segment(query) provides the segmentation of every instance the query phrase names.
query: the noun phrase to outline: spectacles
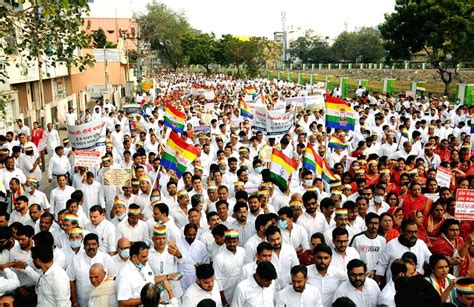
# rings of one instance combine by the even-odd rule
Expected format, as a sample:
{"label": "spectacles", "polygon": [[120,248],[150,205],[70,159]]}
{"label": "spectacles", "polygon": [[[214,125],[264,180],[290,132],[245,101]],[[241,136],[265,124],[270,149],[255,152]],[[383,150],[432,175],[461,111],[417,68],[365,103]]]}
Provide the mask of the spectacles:
{"label": "spectacles", "polygon": [[455,231],[459,232],[460,231],[459,228],[451,229],[453,228],[449,229],[448,227],[448,231]]}

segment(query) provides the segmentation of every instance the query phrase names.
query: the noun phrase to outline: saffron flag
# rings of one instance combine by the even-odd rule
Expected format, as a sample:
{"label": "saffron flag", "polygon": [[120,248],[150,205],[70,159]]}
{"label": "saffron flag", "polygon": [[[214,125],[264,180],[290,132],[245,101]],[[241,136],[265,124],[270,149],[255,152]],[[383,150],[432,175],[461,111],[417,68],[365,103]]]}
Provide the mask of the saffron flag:
{"label": "saffron flag", "polygon": [[186,119],[186,114],[178,110],[170,104],[166,102],[165,103],[165,108],[164,125],[170,128],[174,131],[179,133],[183,133],[184,131]]}
{"label": "saffron flag", "polygon": [[187,143],[176,133],[172,131],[169,137],[164,150],[160,163],[163,166],[171,169],[175,171],[178,177],[180,179],[189,166],[196,158],[200,153],[198,149],[192,145]]}
{"label": "saffron flag", "polygon": [[313,146],[309,143],[308,144],[305,150],[303,161],[303,168],[307,169],[320,176],[322,175],[322,172],[323,160],[319,154],[314,150]]}
{"label": "saffron flag", "polygon": [[298,163],[294,160],[288,157],[280,151],[274,148],[273,147],[272,153],[270,171],[270,176],[269,174],[270,181],[274,183],[283,192],[288,189],[288,180],[291,173],[298,167]]}
{"label": "saffron flag", "polygon": [[336,149],[344,149],[348,148],[348,144],[341,139],[341,138],[336,135],[333,134],[330,139],[328,145],[329,148]]}
{"label": "saffron flag", "polygon": [[327,163],[327,161],[323,160],[322,175],[323,180],[328,181],[326,182],[336,181],[338,180],[335,176],[334,174]]}
{"label": "saffron flag", "polygon": [[251,119],[253,118],[253,115],[251,114],[251,110],[249,106],[241,96],[239,100],[240,106],[240,113],[242,117],[245,117]]}
{"label": "saffron flag", "polygon": [[354,130],[355,124],[355,111],[351,108],[347,102],[339,98],[330,96],[326,96],[326,126],[331,128],[349,130]]}

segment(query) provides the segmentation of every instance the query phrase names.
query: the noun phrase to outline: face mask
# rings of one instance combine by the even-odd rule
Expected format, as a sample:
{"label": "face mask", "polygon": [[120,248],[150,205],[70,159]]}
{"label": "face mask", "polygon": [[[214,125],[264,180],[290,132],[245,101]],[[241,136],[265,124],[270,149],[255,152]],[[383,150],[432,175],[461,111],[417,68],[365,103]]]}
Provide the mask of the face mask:
{"label": "face mask", "polygon": [[357,170],[361,167],[357,166],[354,166],[353,169],[355,170]]}
{"label": "face mask", "polygon": [[304,185],[309,186],[311,186],[313,182],[313,180],[304,180]]}
{"label": "face mask", "polygon": [[126,213],[124,213],[120,215],[116,215],[119,220],[122,220],[126,215]]}
{"label": "face mask", "polygon": [[263,168],[264,167],[256,167],[255,170],[256,173],[259,174],[262,172]]}
{"label": "face mask", "polygon": [[288,226],[288,224],[286,220],[279,220],[278,223],[279,228],[284,229],[286,229]]}
{"label": "face mask", "polygon": [[34,152],[32,151],[25,151],[25,154],[28,155],[33,155]]}
{"label": "face mask", "polygon": [[142,270],[143,269],[145,265],[141,263],[139,263],[135,266],[140,270]]}
{"label": "face mask", "polygon": [[377,203],[382,203],[383,199],[383,197],[378,195],[376,196],[374,196],[374,202]]}
{"label": "face mask", "polygon": [[31,191],[31,188],[28,186],[25,187],[25,192],[28,193],[32,192]]}
{"label": "face mask", "polygon": [[151,202],[153,202],[160,199],[160,197],[158,196],[152,196],[151,198]]}
{"label": "face mask", "polygon": [[128,248],[120,251],[120,256],[123,258],[128,258],[130,253],[130,249]]}
{"label": "face mask", "polygon": [[71,248],[80,248],[80,247],[82,243],[82,241],[69,241],[69,244]]}

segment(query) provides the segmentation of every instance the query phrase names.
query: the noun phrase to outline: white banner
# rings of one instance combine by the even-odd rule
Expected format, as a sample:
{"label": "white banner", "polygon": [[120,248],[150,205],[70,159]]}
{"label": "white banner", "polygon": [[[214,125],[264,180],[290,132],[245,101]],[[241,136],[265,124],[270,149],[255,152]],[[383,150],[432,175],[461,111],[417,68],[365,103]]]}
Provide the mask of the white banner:
{"label": "white banner", "polygon": [[436,180],[439,186],[442,187],[447,187],[449,188],[451,182],[452,174],[451,170],[443,167],[438,167],[437,171]]}
{"label": "white banner", "polygon": [[38,151],[40,152],[44,150],[45,149],[46,149],[47,142],[48,138],[44,136],[40,139],[40,140],[38,144]]}
{"label": "white banner", "polygon": [[291,128],[293,124],[293,118],[294,112],[288,112],[283,114],[279,111],[269,110],[267,112],[267,116],[266,125],[267,123],[266,131],[266,135],[274,137],[275,136],[282,136],[287,133],[288,133]]}
{"label": "white banner", "polygon": [[267,117],[267,112],[266,107],[262,105],[262,107],[256,107],[252,113],[253,114],[252,125],[252,129],[254,130],[266,132],[267,123],[267,120],[266,115]]}
{"label": "white banner", "polygon": [[69,138],[72,148],[82,150],[94,150],[98,147],[105,146],[106,128],[106,124],[104,120],[100,119],[99,120],[92,122],[79,125],[70,126],[68,125],[67,127]]}
{"label": "white banner", "polygon": [[90,150],[76,150],[74,153],[74,166],[81,167],[94,167],[99,168],[101,163],[100,151]]}

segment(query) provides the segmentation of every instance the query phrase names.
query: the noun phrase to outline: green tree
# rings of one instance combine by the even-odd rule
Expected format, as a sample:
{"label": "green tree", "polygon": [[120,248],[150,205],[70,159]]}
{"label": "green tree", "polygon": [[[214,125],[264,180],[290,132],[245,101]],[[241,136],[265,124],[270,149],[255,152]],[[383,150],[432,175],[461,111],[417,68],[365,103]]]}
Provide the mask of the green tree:
{"label": "green tree", "polygon": [[101,28],[97,29],[99,30],[93,31],[92,35],[93,39],[93,44],[94,48],[103,48],[106,46],[107,42],[107,38],[105,33],[103,29]]}
{"label": "green tree", "polygon": [[396,60],[408,59],[415,54],[420,53],[426,55],[427,59],[436,69],[445,85],[445,95],[449,95],[449,86],[458,74],[458,66],[461,62],[474,59],[474,53],[474,0],[419,0],[415,1],[405,0],[397,0],[394,13],[385,16],[385,21],[380,27],[381,34],[385,40],[385,45],[391,59]]}
{"label": "green tree", "polygon": [[86,66],[94,63],[92,55],[83,55],[77,52],[78,49],[86,48],[90,46],[91,39],[82,28],[83,24],[82,16],[88,13],[89,8],[86,0],[77,0],[73,1],[63,0],[31,0],[29,6],[22,7],[24,0],[10,0],[0,5],[0,47],[3,51],[3,58],[0,67],[0,81],[4,82],[8,77],[6,71],[11,59],[15,58],[25,71],[29,68],[32,63],[38,63],[40,68],[46,60],[53,66],[64,64],[68,67],[78,67],[81,72]]}
{"label": "green tree", "polygon": [[247,74],[252,77],[258,75],[258,73],[266,64],[270,64],[280,58],[282,50],[281,44],[277,42],[268,39],[264,37],[252,37],[247,41],[242,41],[243,59],[243,63],[247,65]]}
{"label": "green tree", "polygon": [[378,31],[372,28],[365,27],[353,32],[343,32],[337,36],[334,43],[331,48],[332,53],[336,61],[356,61],[358,60],[366,62],[378,62],[384,57],[384,49],[381,35]]}
{"label": "green tree", "polygon": [[191,28],[186,18],[182,13],[176,12],[164,5],[155,1],[147,5],[147,12],[138,17],[138,23],[141,33],[139,39],[142,39],[150,44],[150,49],[156,52],[162,62],[170,65],[174,70],[183,64],[183,56],[182,39],[193,30]]}
{"label": "green tree", "polygon": [[331,54],[330,49],[326,43],[321,38],[317,36],[311,31],[306,31],[304,36],[298,38],[290,44],[290,54],[294,57],[299,58],[302,62],[307,63],[325,63],[331,60]]}
{"label": "green tree", "polygon": [[237,38],[229,34],[225,34],[219,39],[216,44],[215,57],[216,63],[225,66],[231,65],[232,64],[237,65],[241,65],[244,61],[243,57],[244,47],[243,42]]}
{"label": "green tree", "polygon": [[206,68],[207,72],[209,73],[211,64],[215,63],[215,53],[217,48],[217,44],[214,33],[209,34],[205,33],[193,33],[191,32],[183,37],[181,42],[183,50],[183,54],[188,58],[189,64],[200,65]]}

